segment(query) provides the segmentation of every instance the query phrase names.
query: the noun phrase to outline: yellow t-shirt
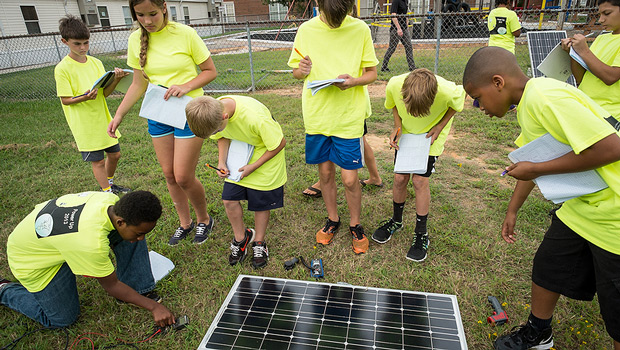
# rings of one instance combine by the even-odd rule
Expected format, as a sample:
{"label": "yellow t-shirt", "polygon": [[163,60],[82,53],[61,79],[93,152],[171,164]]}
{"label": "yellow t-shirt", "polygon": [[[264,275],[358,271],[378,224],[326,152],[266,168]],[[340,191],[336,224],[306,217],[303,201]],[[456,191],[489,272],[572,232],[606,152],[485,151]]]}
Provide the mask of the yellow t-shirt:
{"label": "yellow t-shirt", "polygon": [[37,205],[33,211],[17,225],[13,232],[8,236],[7,247],[8,263],[13,274],[28,291],[35,292],[43,290],[53,278],[65,261],[74,274],[95,277],[104,277],[112,274],[115,270],[109,256],[109,241],[107,237],[114,227],[107,213],[108,207],[114,205],[119,199],[115,194],[102,192],[85,192],[76,194],[69,194]]}
{"label": "yellow t-shirt", "polygon": [[[519,147],[549,132],[557,140],[571,146],[576,154],[578,154],[602,139],[617,132],[604,118],[609,114],[583,92],[563,82],[548,78],[534,78],[527,83],[517,110],[517,118],[522,130],[516,142]],[[616,254],[620,254],[620,218],[617,214],[620,210],[620,161],[595,169],[609,187],[603,190],[566,201],[557,212],[557,216],[569,227],[585,239],[603,249]]]}
{"label": "yellow t-shirt", "polygon": [[[609,86],[589,71],[586,71],[578,88],[583,91],[612,115],[617,119],[620,118],[620,80]],[[620,67],[620,34],[613,34],[609,33],[598,36],[591,46],[590,49],[595,56],[604,63],[610,66]]]}
{"label": "yellow t-shirt", "polygon": [[[359,19],[347,16],[339,28],[331,28],[317,17],[302,24],[299,28],[296,35],[294,45],[303,55],[309,56],[312,62],[312,68],[310,74],[305,78],[302,96],[302,106],[305,129],[306,134],[319,134],[349,139],[358,138],[363,135],[364,119],[371,115],[370,102],[366,86],[356,86],[343,91],[335,86],[331,86],[321,90],[312,97],[310,89],[305,88],[308,82],[316,80],[334,79],[343,74],[348,74],[353,77],[361,77],[364,67],[375,67],[378,63],[368,25]],[[288,65],[293,68],[298,68],[301,57],[293,50],[289,58]]]}
{"label": "yellow t-shirt", "polygon": [[513,32],[522,28],[517,14],[513,11],[505,7],[499,7],[494,9],[489,13],[487,25],[490,33],[489,42],[488,46],[494,46],[501,47],[515,54],[515,38]]}
{"label": "yellow t-shirt", "polygon": [[[184,84],[198,76],[197,65],[202,64],[210,57],[210,53],[205,44],[194,29],[186,25],[170,21],[164,28],[157,32],[149,33],[149,40],[144,70],[152,83],[167,86]],[[136,30],[129,36],[127,64],[134,69],[142,69],[139,64],[140,42],[140,30]],[[204,95],[202,87],[189,92],[187,95],[193,97]]]}
{"label": "yellow t-shirt", "polygon": [[[103,89],[99,89],[96,99],[69,105],[61,104],[65,117],[76,142],[79,151],[84,152],[102,150],[117,144],[118,140],[110,137],[107,133],[107,128],[112,118],[108,109]],[[78,96],[91,89],[94,83],[106,72],[101,61],[88,55],[85,63],[78,62],[66,55],[56,66],[54,70],[54,75],[56,83],[57,96],[62,97]],[[117,137],[122,136],[117,129],[116,133]]]}
{"label": "yellow t-shirt", "polygon": [[[224,130],[210,137],[215,140],[222,138],[241,141],[254,146],[254,152],[248,164],[256,162],[266,151],[276,149],[284,138],[282,130],[278,122],[273,119],[267,107],[253,98],[245,96],[227,95],[217,98],[221,100],[227,98],[233,99],[236,104],[235,112],[229,119]],[[286,183],[287,179],[285,156],[285,150],[283,149],[272,158],[259,167],[248,176],[237,182],[225,180],[254,190],[268,191],[281,187]]]}
{"label": "yellow t-shirt", "polygon": [[[438,86],[437,93],[428,115],[423,117],[414,117],[409,114],[404,103],[401,88],[409,72],[401,75],[392,77],[389,81],[386,88],[386,98],[384,106],[391,111],[395,106],[402,121],[402,133],[420,134],[427,132],[441,120],[450,107],[457,112],[463,111],[466,93],[462,86],[446,80],[441,77],[436,75]],[[429,155],[433,156],[437,156],[441,155],[444,149],[444,145],[451,128],[452,123],[454,119],[451,119],[431,146]]]}

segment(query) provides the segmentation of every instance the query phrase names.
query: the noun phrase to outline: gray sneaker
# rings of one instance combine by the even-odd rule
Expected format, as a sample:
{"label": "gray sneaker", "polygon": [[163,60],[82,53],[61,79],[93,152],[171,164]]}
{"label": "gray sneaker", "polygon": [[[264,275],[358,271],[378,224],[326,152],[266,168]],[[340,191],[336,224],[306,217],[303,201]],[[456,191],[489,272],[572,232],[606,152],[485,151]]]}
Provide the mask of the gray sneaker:
{"label": "gray sneaker", "polygon": [[176,245],[182,240],[194,229],[195,225],[193,220],[188,228],[184,228],[181,226],[178,227],[173,235],[170,239],[168,243],[168,244],[172,246]]}
{"label": "gray sneaker", "polygon": [[121,186],[114,184],[112,184],[111,187],[111,191],[115,194],[125,194],[131,192],[131,189],[126,187]]}
{"label": "gray sneaker", "polygon": [[396,222],[391,218],[383,222],[382,222],[380,227],[374,232],[371,238],[376,242],[382,244],[388,242],[391,238],[393,234],[394,234],[403,228],[403,224]]}
{"label": "gray sneaker", "polygon": [[205,242],[208,238],[214,226],[214,218],[210,215],[210,220],[208,225],[203,223],[199,223],[196,227],[195,237],[194,237],[192,242],[195,244],[201,244]]}
{"label": "gray sneaker", "polygon": [[267,265],[269,258],[268,249],[266,244],[263,240],[263,242],[254,242],[252,246],[253,251],[252,266],[256,269],[261,268]]}

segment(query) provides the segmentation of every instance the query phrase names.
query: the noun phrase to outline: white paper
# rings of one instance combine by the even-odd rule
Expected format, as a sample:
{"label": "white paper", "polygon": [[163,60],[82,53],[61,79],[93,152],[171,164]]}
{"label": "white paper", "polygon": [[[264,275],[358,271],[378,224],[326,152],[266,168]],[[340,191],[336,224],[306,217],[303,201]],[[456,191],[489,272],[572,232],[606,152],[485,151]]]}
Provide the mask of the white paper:
{"label": "white paper", "polygon": [[421,134],[403,134],[400,139],[398,144],[399,148],[397,154],[394,169],[394,173],[404,173],[423,174],[427,172],[428,160],[431,143],[431,138],[426,138],[427,133]]}
{"label": "white paper", "polygon": [[327,80],[318,80],[312,81],[307,83],[307,88],[311,89],[312,95],[314,96],[318,91],[335,83],[340,83],[345,81],[345,79],[329,79]]}
{"label": "white paper", "polygon": [[186,95],[179,97],[170,96],[168,100],[164,100],[164,95],[167,90],[166,88],[149,83],[142,104],[139,114],[139,116],[168,125],[181,129],[185,127],[186,120],[185,107],[188,102],[192,100],[192,98]]}
{"label": "white paper", "polygon": [[556,79],[565,83],[572,73],[571,68],[571,60],[569,54],[563,50],[560,43],[554,47],[539,65],[537,69],[547,77]]}
{"label": "white paper", "polygon": [[162,255],[154,251],[149,251],[149,257],[151,265],[151,271],[153,276],[156,283],[165,277],[169,274],[169,272],[173,270],[175,266],[173,262],[169,259]]}
{"label": "white paper", "polygon": [[231,181],[237,182],[241,180],[241,173],[238,169],[248,164],[253,154],[254,146],[244,142],[236,140],[231,140],[228,152],[226,163],[228,169],[230,173],[228,177]]}
{"label": "white paper", "polygon": [[[547,175],[539,177],[534,180],[545,198],[556,203],[561,203],[565,201],[579,196],[596,192],[609,187],[595,170],[582,171],[584,172]],[[558,141],[549,134],[545,134],[537,139],[512,152],[508,155],[509,159],[514,163],[522,161],[528,161],[536,163],[543,162],[558,158],[572,151],[571,146]]]}
{"label": "white paper", "polygon": [[573,48],[571,45],[569,54],[571,58],[572,58],[578,63],[585,69],[588,71],[589,71],[589,69],[586,63],[581,57]]}

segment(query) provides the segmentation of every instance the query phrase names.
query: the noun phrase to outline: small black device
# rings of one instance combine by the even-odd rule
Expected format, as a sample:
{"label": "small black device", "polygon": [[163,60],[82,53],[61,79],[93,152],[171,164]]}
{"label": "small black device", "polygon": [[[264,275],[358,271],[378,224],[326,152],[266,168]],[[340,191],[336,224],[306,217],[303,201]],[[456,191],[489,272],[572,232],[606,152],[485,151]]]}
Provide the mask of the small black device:
{"label": "small black device", "polygon": [[293,259],[286,261],[285,261],[284,265],[284,269],[287,271],[292,270],[299,260],[298,258],[294,257]]}

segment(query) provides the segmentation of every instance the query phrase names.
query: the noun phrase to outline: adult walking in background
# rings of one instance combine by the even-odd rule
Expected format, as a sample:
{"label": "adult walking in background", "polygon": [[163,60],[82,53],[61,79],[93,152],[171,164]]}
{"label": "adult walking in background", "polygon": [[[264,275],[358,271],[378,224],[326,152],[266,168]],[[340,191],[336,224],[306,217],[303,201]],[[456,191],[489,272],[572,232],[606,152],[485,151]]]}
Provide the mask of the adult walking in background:
{"label": "adult walking in background", "polygon": [[[409,69],[409,71],[413,71],[416,68],[414,60],[411,39],[411,35],[408,29],[408,19],[405,17],[392,17],[390,31],[389,46],[384,57],[381,69],[382,72],[389,72],[388,65],[390,59],[397,47],[399,40],[403,44]],[[408,10],[408,0],[393,0],[390,10],[392,16],[407,14]]]}

